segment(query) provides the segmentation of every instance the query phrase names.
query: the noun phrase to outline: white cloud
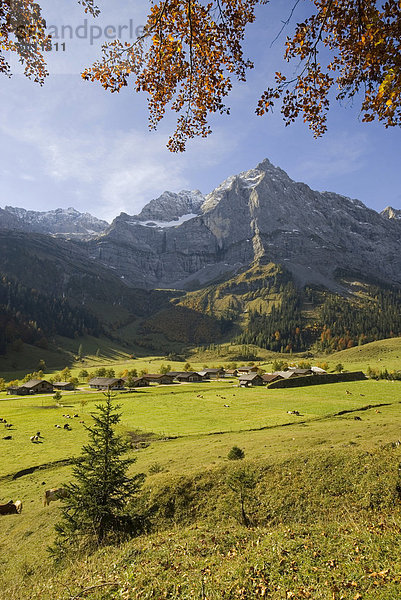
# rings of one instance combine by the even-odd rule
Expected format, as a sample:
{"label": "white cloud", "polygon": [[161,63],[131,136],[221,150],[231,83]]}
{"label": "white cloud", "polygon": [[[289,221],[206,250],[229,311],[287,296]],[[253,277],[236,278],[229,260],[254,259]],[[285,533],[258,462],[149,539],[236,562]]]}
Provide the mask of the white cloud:
{"label": "white cloud", "polygon": [[[13,201],[38,210],[69,206],[79,203],[76,208],[110,220],[122,211],[135,214],[150,200],[166,190],[176,191],[206,185],[201,171],[221,164],[238,145],[240,136],[216,127],[214,135],[207,139],[196,139],[189,143],[187,153],[173,154],[166,149],[166,143],[175,123],[171,117],[157,133],[147,131],[141,112],[137,117],[138,125],[134,126],[126,116],[116,121],[116,106],[100,89],[100,98],[93,87],[80,86],[74,89],[73,80],[68,87],[65,81],[53,80],[51,94],[35,89],[32,95],[31,110],[27,110],[21,92],[26,86],[21,78],[11,87],[12,97],[4,104],[0,114],[0,129],[7,138],[8,155],[14,151],[20,158],[20,163],[7,159],[14,172],[14,189],[18,180],[35,181],[39,187],[28,195],[22,193]],[[59,113],[63,95],[71,87],[71,94]],[[129,98],[117,98],[125,108]],[[92,114],[91,107],[94,100],[96,111]],[[136,107],[132,100],[134,116]],[[210,189],[202,189],[206,194]]]}
{"label": "white cloud", "polygon": [[[98,132],[94,135],[85,133],[56,138],[47,132],[35,133],[31,139],[35,139],[43,156],[45,169],[50,177],[68,182],[75,180],[76,184],[84,186],[89,196],[85,201],[86,208],[99,216],[110,220],[122,211],[134,214],[148,201],[166,189],[180,189],[189,185],[188,180],[184,174],[185,164],[176,162],[164,147],[162,135],[141,134],[133,130],[126,132],[121,132],[108,139],[108,133],[104,131]],[[52,137],[52,143],[47,145]]]}
{"label": "white cloud", "polygon": [[117,135],[104,157],[104,166],[101,177],[101,200],[104,210],[114,215],[122,211],[134,214],[142,208],[145,203],[165,190],[177,190],[190,185],[185,173],[186,167],[185,161],[177,161],[170,155],[165,147],[162,135],[141,134],[134,131]]}
{"label": "white cloud", "polygon": [[[101,179],[101,201],[104,213],[112,217],[123,211],[134,215],[150,200],[158,196],[165,190],[176,191],[183,189],[193,189],[194,172],[220,162],[236,147],[234,136],[216,133],[210,140],[194,140],[186,153],[177,155],[169,152],[165,146],[168,136],[165,132],[151,133],[142,133],[132,130],[126,133],[121,133],[112,140],[110,147],[104,157]],[[211,190],[200,190],[205,193]]]}

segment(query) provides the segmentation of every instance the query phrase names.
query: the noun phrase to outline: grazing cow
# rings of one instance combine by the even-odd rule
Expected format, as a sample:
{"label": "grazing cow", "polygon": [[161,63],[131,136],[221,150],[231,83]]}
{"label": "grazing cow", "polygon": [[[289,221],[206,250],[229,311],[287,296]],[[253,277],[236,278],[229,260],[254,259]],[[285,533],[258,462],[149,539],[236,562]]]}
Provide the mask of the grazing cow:
{"label": "grazing cow", "polygon": [[30,437],[30,441],[33,443],[35,443],[39,442],[39,437],[36,435],[34,435]]}
{"label": "grazing cow", "polygon": [[66,430],[71,430],[71,426],[67,423],[65,423],[63,428]]}
{"label": "grazing cow", "polygon": [[6,435],[8,436],[4,436],[3,439],[6,440],[11,440],[12,438],[12,436],[10,435]]}
{"label": "grazing cow", "polygon": [[48,490],[45,491],[44,500],[44,506],[48,506],[49,505],[51,501],[55,501],[59,500],[68,496],[68,493],[66,489],[62,487],[58,488],[55,488]]}
{"label": "grazing cow", "polygon": [[4,515],[17,514],[21,513],[22,509],[22,502],[18,499],[15,503],[11,501],[8,501],[10,502],[4,504],[0,504],[0,515]]}

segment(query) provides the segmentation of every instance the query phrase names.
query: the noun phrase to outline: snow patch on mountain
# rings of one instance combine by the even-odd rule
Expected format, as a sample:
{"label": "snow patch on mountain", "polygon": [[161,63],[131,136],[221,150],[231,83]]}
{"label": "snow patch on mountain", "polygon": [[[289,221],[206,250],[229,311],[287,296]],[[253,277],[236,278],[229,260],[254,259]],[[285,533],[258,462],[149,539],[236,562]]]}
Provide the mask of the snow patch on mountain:
{"label": "snow patch on mountain", "polygon": [[153,220],[148,222],[144,222],[136,220],[129,220],[130,224],[135,225],[139,225],[147,227],[158,228],[163,228],[176,227],[180,225],[189,220],[198,216],[198,214],[193,213],[189,213],[182,216],[177,219],[170,221],[155,221]]}

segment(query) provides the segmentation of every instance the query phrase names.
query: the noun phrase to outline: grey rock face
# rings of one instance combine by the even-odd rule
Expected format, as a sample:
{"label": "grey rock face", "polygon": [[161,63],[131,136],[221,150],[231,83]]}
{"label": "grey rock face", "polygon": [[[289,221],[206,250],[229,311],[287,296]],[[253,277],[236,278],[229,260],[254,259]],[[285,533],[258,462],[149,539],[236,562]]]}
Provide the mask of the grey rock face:
{"label": "grey rock face", "polygon": [[[401,257],[400,253],[401,229],[394,219],[386,219],[360,202],[334,193],[313,191],[307,185],[292,181],[285,172],[265,160],[254,169],[229,178],[205,198],[200,214],[176,226],[146,226],[138,222],[138,218],[122,214],[114,220],[110,228],[103,236],[88,243],[90,253],[105,265],[114,269],[128,284],[138,287],[184,288],[201,287],[216,278],[248,265],[255,260],[280,263],[292,272],[300,284],[315,283],[337,290],[336,273],[339,269],[401,285]],[[164,220],[178,214],[176,207]],[[151,212],[153,219],[159,213]]]}
{"label": "grey rock face", "polygon": [[6,210],[0,208],[0,229],[11,230],[25,230],[24,225],[17,216],[10,212]]}
{"label": "grey rock face", "polygon": [[4,210],[0,210],[0,227],[4,229],[10,229],[40,233],[59,234],[64,236],[89,237],[101,233],[108,227],[108,223],[94,217],[88,213],[81,213],[73,208],[63,209],[59,209],[43,212],[34,211],[16,207],[6,206]]}
{"label": "grey rock face", "polygon": [[191,214],[195,215],[199,214],[202,205],[205,199],[199,190],[191,191],[184,190],[176,193],[166,191],[158,198],[150,201],[134,219],[138,221],[151,221],[170,222],[176,220],[185,215]]}

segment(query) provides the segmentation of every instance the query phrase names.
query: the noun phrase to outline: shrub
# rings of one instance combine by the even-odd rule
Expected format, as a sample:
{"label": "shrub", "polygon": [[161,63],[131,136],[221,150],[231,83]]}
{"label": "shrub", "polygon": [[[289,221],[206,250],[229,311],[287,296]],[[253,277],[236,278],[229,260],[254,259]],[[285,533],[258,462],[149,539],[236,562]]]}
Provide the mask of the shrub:
{"label": "shrub", "polygon": [[149,468],[149,474],[156,474],[164,471],[164,469],[160,463],[155,462],[151,464]]}
{"label": "shrub", "polygon": [[228,459],[231,460],[240,460],[244,458],[245,454],[245,453],[242,449],[237,446],[233,446],[229,452],[228,455]]}
{"label": "shrub", "polygon": [[83,369],[79,372],[78,376],[80,380],[85,380],[88,376],[89,374],[87,370],[86,369]]}

